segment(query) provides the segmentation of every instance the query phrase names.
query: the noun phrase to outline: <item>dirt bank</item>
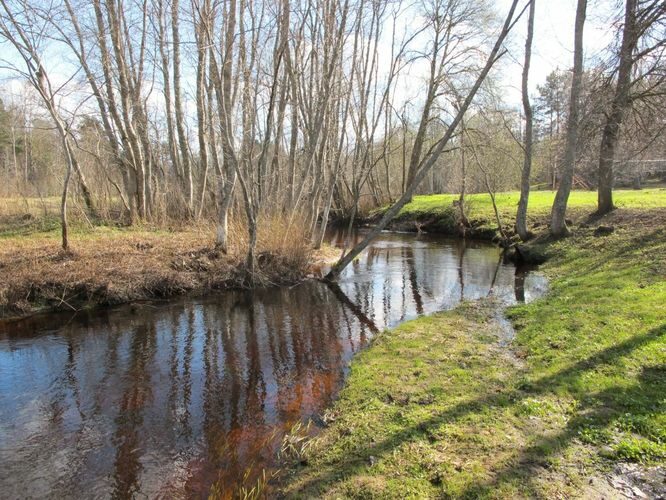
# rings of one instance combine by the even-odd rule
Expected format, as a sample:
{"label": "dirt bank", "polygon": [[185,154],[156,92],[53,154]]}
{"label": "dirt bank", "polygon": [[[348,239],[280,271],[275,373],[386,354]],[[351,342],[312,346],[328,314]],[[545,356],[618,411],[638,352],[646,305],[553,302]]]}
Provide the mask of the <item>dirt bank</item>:
{"label": "dirt bank", "polygon": [[[215,290],[248,287],[243,252],[232,252],[229,256],[215,250],[210,231],[175,231],[116,230],[99,228],[89,234],[77,235],[73,242],[71,253],[65,254],[60,250],[57,235],[49,234],[0,239],[0,318],[18,317],[49,310],[76,310],[98,306],[107,306],[141,300],[163,298],[184,294],[202,294]],[[265,249],[259,252],[257,260],[259,268],[258,286],[270,286],[296,283],[306,277],[314,265],[330,256],[330,251],[313,252],[304,245],[291,245],[283,251],[276,249]]]}

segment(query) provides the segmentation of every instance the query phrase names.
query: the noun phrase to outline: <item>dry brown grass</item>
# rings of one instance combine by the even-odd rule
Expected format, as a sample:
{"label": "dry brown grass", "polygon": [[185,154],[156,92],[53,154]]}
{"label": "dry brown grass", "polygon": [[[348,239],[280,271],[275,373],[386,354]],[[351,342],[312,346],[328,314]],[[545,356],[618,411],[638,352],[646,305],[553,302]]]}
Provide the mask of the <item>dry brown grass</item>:
{"label": "dry brown grass", "polygon": [[[230,223],[229,239],[230,249],[228,256],[217,251],[214,244],[215,226],[210,222],[184,224],[177,228],[162,229],[153,227],[113,228],[103,226],[93,227],[79,226],[70,236],[71,253],[65,254],[61,251],[58,231],[13,234],[0,236],[0,317],[23,315],[46,309],[72,310],[98,305],[110,305],[146,299],[162,298],[185,293],[204,293],[211,290],[249,286],[250,281],[244,266],[247,247],[247,232],[242,220],[235,220]],[[299,224],[293,224],[286,235],[286,222],[279,217],[261,217],[257,249],[257,271],[252,282],[256,287],[296,283],[303,279],[317,258]]]}
{"label": "dry brown grass", "polygon": [[216,280],[229,276],[232,259],[204,259],[202,250],[210,246],[210,240],[197,231],[168,233],[138,231],[95,231],[85,235],[77,234],[72,237],[72,252],[66,255],[61,251],[57,237],[46,235],[5,239],[0,250],[0,314],[8,315],[28,313],[42,308],[73,309],[96,304],[107,305],[141,299],[161,297],[214,286]]}

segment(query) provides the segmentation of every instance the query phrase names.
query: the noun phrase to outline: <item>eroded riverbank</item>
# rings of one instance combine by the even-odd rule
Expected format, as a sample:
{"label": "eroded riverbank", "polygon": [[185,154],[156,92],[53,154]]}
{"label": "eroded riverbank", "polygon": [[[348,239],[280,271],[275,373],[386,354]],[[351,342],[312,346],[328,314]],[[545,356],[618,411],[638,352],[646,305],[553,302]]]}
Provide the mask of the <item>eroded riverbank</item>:
{"label": "eroded riverbank", "polygon": [[[235,248],[227,255],[215,249],[211,228],[174,231],[98,227],[76,235],[71,252],[64,254],[59,247],[58,234],[50,233],[0,239],[0,318],[19,317],[46,311],[74,311],[156,299],[165,299],[187,294],[197,296],[220,290],[247,288],[244,255],[241,249]],[[292,285],[303,280],[313,265],[330,259],[330,249],[312,251],[305,240],[295,239],[286,243],[277,237],[262,244],[258,257],[257,286]]]}

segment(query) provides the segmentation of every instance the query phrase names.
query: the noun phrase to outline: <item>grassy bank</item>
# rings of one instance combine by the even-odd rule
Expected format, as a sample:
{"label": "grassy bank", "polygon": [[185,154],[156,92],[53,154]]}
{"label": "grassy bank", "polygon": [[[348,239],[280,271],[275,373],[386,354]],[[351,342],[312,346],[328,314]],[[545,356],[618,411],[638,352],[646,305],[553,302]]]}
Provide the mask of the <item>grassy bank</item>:
{"label": "grassy bank", "polygon": [[[455,234],[459,233],[458,218],[458,210],[453,204],[460,196],[452,194],[415,196],[412,202],[403,208],[393,223],[394,228],[404,230],[416,230],[417,226],[427,231]],[[469,195],[465,198],[466,214],[472,227],[467,231],[477,237],[490,239],[497,233],[497,226],[490,196],[486,193]],[[641,190],[617,190],[614,195],[615,204],[620,208],[642,210],[666,207],[666,188],[653,188]],[[528,217],[529,226],[537,231],[546,227],[549,222],[549,216],[555,194],[553,191],[534,191],[530,194]],[[569,217],[574,220],[595,211],[598,193],[591,191],[572,191],[569,201]],[[496,200],[502,223],[508,233],[512,234],[520,192],[497,193]]]}
{"label": "grassy bank", "polygon": [[636,495],[636,486],[649,496],[663,495],[666,454],[666,210],[619,210],[597,223],[615,226],[614,234],[594,238],[594,227],[577,227],[574,238],[546,245],[551,258],[543,268],[552,280],[548,296],[532,304],[512,308],[509,312],[518,334],[510,346],[501,345],[490,303],[467,303],[454,311],[414,320],[380,336],[371,347],[355,358],[347,384],[327,419],[331,423],[303,452],[300,463],[284,478],[283,491],[287,497],[406,498],[470,497],[613,498]]}
{"label": "grassy bank", "polygon": [[[147,299],[164,298],[186,293],[199,294],[218,289],[242,287],[246,285],[244,228],[231,226],[231,248],[228,256],[217,251],[214,244],[215,228],[211,223],[167,228],[139,226],[129,228],[95,225],[78,221],[72,225],[70,237],[71,252],[66,254],[61,251],[59,226],[56,217],[5,217],[0,225],[0,318],[18,316],[46,310],[74,310],[97,306],[105,306]],[[294,283],[304,278],[313,264],[326,257],[326,250],[314,254],[303,235],[294,228],[289,239],[284,237],[284,231],[260,231],[258,246],[259,285],[265,286]]]}

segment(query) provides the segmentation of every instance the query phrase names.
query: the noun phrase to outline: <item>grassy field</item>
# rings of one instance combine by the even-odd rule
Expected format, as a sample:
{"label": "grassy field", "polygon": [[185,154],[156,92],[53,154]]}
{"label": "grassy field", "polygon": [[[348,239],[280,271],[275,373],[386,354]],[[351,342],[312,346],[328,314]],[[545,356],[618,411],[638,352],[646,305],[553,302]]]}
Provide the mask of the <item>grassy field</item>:
{"label": "grassy field", "polygon": [[[424,225],[425,230],[447,233],[456,233],[458,229],[457,223],[458,213],[452,202],[458,200],[458,195],[449,194],[415,196],[412,202],[403,207],[396,219],[396,227],[400,229],[413,229],[416,222]],[[490,195],[483,193],[466,196],[467,215],[478,237],[492,237],[497,228]],[[614,196],[615,203],[619,208],[643,210],[666,207],[666,188],[653,188],[641,190],[616,190]],[[530,195],[528,214],[528,223],[536,229],[546,227],[555,194],[553,191],[533,191]],[[574,219],[587,215],[596,209],[597,193],[592,191],[572,191],[568,205],[568,217]],[[510,233],[514,225],[519,196],[519,191],[496,194],[496,200],[503,225]]]}
{"label": "grassy field", "polygon": [[[666,187],[641,190],[617,190],[614,194],[615,205],[621,208],[631,208],[642,209],[666,207]],[[454,200],[458,200],[458,195],[450,194],[442,194],[438,195],[431,195],[415,196],[412,202],[401,210],[400,216],[418,213],[434,213],[452,204]],[[529,211],[535,215],[549,215],[555,195],[555,191],[534,191],[530,193],[529,206]],[[471,217],[486,217],[492,214],[492,202],[487,193],[469,195],[466,199],[466,203],[470,205]],[[569,199],[568,207],[574,210],[582,209],[591,212],[596,208],[597,198],[597,193],[593,191],[573,191]],[[518,204],[520,193],[516,192],[497,193],[496,200],[501,212],[513,217]]]}
{"label": "grassy field", "polygon": [[[647,496],[664,495],[666,448],[666,210],[618,210],[597,223],[615,226],[615,233],[606,237],[593,237],[594,227],[577,227],[573,238],[545,245],[551,258],[542,269],[552,280],[548,296],[534,303],[512,308],[508,313],[518,333],[511,347],[500,345],[491,303],[467,303],[456,310],[412,321],[384,334],[354,360],[348,382],[327,419],[331,424],[308,446],[282,485],[287,498],[622,498],[635,495],[630,486],[634,480]],[[629,192],[620,194],[617,201],[634,207],[666,203],[664,191],[651,193],[648,200]],[[535,199],[534,207],[548,205],[547,193]],[[579,194],[577,203],[593,203],[592,198]],[[415,203],[426,207],[429,200],[416,198]]]}

